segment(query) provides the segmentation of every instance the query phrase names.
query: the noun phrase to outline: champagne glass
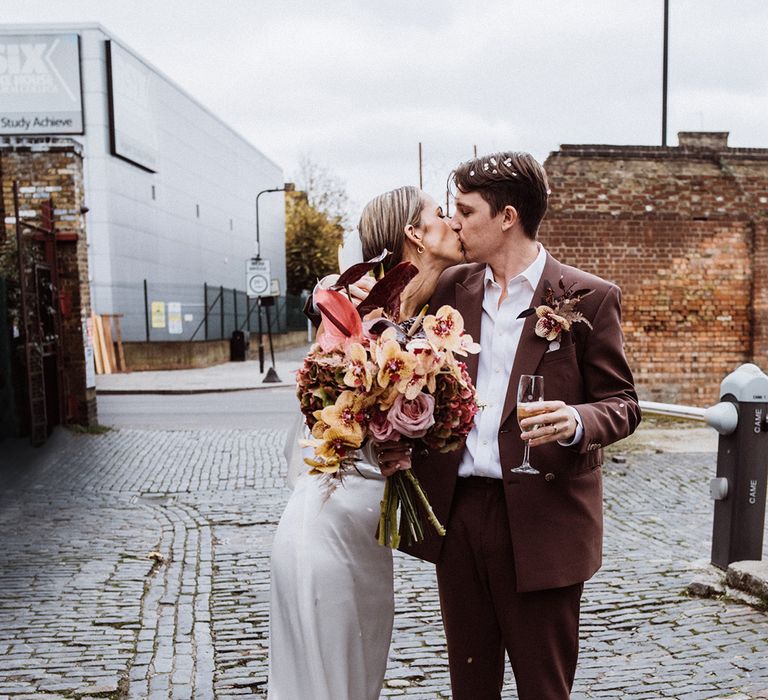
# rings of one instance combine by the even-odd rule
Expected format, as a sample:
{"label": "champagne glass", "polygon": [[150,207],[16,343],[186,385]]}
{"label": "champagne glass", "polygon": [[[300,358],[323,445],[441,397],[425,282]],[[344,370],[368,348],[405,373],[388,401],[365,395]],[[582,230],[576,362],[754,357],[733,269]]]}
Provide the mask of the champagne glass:
{"label": "champagne glass", "polygon": [[[518,425],[523,418],[539,414],[545,412],[541,410],[533,410],[530,404],[544,400],[544,386],[543,377],[539,375],[521,375],[518,386],[517,401],[517,413]],[[522,473],[535,475],[540,474],[539,470],[532,467],[529,460],[530,446],[529,441],[525,440],[525,448],[523,462],[519,467],[510,470],[514,473]]]}

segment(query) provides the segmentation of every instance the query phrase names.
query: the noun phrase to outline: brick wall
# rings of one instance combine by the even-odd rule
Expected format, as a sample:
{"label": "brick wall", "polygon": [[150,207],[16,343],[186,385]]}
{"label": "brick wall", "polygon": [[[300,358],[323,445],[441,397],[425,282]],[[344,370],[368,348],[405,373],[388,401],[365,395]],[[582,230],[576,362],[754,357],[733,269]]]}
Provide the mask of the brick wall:
{"label": "brick wall", "polygon": [[[20,145],[0,144],[2,160],[2,192],[6,218],[13,215],[12,182],[18,179],[20,187],[20,210],[30,212],[22,216],[40,225],[42,201],[53,197],[55,226],[57,234],[56,253],[59,272],[59,295],[62,324],[62,340],[64,373],[65,421],[93,425],[96,421],[96,401],[95,390],[86,388],[83,321],[91,315],[85,218],[82,211],[84,203],[83,165],[81,147],[70,139],[41,139],[27,141]],[[15,280],[15,270],[8,263],[15,252],[15,227],[11,222],[5,226],[6,240],[2,246],[7,273]],[[38,257],[42,256],[43,243],[31,243]]]}
{"label": "brick wall", "polygon": [[704,406],[717,401],[720,380],[741,363],[752,361],[768,371],[768,285],[765,279],[768,268],[768,149],[728,149],[725,133],[703,134],[680,134],[680,147],[564,146],[545,161],[552,192],[549,212],[541,228],[540,239],[557,258],[620,284],[623,292],[623,321],[627,351],[642,399]]}

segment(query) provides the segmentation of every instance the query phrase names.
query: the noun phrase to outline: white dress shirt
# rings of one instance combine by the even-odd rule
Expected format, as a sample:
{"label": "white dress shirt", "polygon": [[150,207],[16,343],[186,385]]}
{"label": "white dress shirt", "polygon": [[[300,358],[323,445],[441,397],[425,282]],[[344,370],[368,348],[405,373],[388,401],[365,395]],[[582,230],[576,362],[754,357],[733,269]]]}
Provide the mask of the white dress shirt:
{"label": "white dress shirt", "polygon": [[[531,306],[533,295],[543,273],[546,261],[546,250],[538,243],[539,251],[532,265],[507,282],[507,297],[499,304],[502,288],[495,280],[490,266],[486,266],[480,337],[479,341],[481,346],[476,384],[478,402],[485,405],[475,417],[475,423],[467,438],[465,449],[458,473],[459,477],[478,476],[502,478],[498,440],[498,434],[511,373],[525,320],[518,317],[520,313]],[[576,444],[583,434],[578,413],[572,409],[577,422],[577,430],[572,440],[562,445]]]}

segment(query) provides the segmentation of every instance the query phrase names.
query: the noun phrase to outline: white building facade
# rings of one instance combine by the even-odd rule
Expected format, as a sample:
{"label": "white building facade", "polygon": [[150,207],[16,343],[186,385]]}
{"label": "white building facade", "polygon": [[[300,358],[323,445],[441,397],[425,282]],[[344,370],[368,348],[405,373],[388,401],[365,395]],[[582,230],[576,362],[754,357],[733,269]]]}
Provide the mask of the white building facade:
{"label": "white building facade", "polygon": [[[246,290],[246,264],[256,251],[256,195],[261,191],[284,186],[283,169],[98,24],[58,25],[0,25],[0,143],[39,144],[65,137],[83,145],[92,304],[97,314],[121,314],[124,340],[175,339],[203,338],[204,284],[208,285],[207,303],[219,312],[214,301],[221,287],[227,288],[227,332],[233,328],[232,309],[233,290]],[[286,289],[285,265],[284,201],[282,191],[263,195],[259,202],[260,254],[270,263],[273,293]],[[241,297],[239,315],[243,318],[245,297]]]}

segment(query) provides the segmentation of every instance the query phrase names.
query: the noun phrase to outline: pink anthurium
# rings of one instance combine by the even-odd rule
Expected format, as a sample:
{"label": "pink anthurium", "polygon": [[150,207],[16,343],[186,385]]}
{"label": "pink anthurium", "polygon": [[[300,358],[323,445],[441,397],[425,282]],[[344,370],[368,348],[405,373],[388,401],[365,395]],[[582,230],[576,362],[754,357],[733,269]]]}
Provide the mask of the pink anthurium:
{"label": "pink anthurium", "polygon": [[339,292],[319,289],[314,292],[314,304],[321,314],[323,321],[323,328],[317,336],[317,341],[325,353],[344,346],[351,342],[359,342],[362,337],[362,323],[356,308],[348,298]]}

